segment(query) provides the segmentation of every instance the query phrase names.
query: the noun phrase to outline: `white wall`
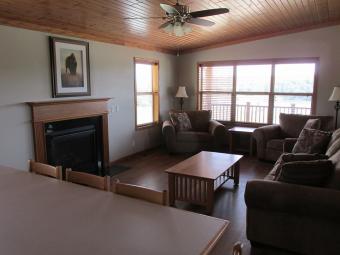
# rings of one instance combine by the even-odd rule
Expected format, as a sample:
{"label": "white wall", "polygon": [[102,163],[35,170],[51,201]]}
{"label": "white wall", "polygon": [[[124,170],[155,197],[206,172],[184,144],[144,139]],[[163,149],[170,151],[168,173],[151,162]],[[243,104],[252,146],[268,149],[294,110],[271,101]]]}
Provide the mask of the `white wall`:
{"label": "white wall", "polygon": [[[33,148],[30,108],[24,103],[31,101],[51,100],[51,80],[49,54],[48,34],[5,26],[0,26],[0,164],[25,169],[27,168],[27,160],[34,157]],[[160,128],[145,129],[140,131],[135,131],[133,57],[141,57],[158,59],[160,63],[160,94],[161,118],[165,117],[169,109],[173,107],[173,96],[175,92],[177,83],[176,56],[97,42],[89,41],[90,53],[90,72],[93,97],[113,97],[110,103],[119,107],[119,111],[109,114],[109,130],[110,160],[114,160],[132,153],[158,145],[161,141]]]}
{"label": "white wall", "polygon": [[196,108],[197,78],[197,62],[205,61],[228,60],[262,59],[271,58],[320,57],[319,83],[317,101],[317,114],[334,114],[333,109],[334,104],[327,101],[330,95],[334,85],[340,86],[340,26],[334,26],[325,28],[287,35],[245,43],[207,50],[182,55],[179,59],[179,84],[188,86],[189,90],[190,98],[187,103],[187,107]]}

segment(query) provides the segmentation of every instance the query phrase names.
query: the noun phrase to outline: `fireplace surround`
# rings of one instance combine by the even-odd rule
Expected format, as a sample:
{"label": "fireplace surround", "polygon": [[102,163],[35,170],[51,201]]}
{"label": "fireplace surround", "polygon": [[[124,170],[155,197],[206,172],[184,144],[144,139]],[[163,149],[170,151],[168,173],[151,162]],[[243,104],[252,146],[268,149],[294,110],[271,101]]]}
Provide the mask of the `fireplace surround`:
{"label": "fireplace surround", "polygon": [[39,102],[28,102],[31,108],[35,155],[36,162],[46,163],[54,165],[60,165],[82,171],[100,175],[104,175],[106,170],[109,166],[108,127],[108,102],[110,98],[62,100]]}

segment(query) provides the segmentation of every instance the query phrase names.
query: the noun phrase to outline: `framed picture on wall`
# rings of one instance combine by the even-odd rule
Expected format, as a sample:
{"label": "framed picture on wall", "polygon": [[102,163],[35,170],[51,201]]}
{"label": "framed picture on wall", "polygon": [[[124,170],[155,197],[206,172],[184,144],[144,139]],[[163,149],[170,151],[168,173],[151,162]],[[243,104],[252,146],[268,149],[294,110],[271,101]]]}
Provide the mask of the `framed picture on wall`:
{"label": "framed picture on wall", "polygon": [[89,55],[89,46],[88,42],[66,39],[62,38],[50,37],[51,70],[52,76],[52,85],[53,97],[82,96],[91,96]]}

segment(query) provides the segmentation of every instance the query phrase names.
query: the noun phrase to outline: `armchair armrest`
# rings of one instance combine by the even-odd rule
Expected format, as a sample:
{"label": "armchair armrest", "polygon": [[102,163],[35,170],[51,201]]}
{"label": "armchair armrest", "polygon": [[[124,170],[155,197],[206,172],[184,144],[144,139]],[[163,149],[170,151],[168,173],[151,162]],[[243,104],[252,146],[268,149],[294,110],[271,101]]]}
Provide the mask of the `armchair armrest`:
{"label": "armchair armrest", "polygon": [[247,182],[245,193],[245,201],[248,208],[266,211],[272,211],[286,213],[298,216],[304,216],[313,218],[326,219],[339,222],[340,206],[340,191],[332,189],[290,184],[276,181],[255,180]]}
{"label": "armchair armrest", "polygon": [[209,123],[209,133],[214,136],[214,140],[215,148],[218,149],[226,148],[225,143],[226,145],[227,137],[227,131],[224,125],[215,120],[210,120]]}
{"label": "armchair armrest", "polygon": [[174,152],[175,151],[176,137],[176,133],[175,128],[169,120],[163,121],[162,132],[165,142],[166,146],[170,152]]}
{"label": "armchair armrest", "polygon": [[298,138],[285,138],[284,140],[283,147],[283,151],[287,153],[293,152],[292,151],[292,150],[296,142],[297,142]]}
{"label": "armchair armrest", "polygon": [[268,141],[272,139],[279,138],[281,135],[281,127],[278,125],[270,125],[261,127],[255,129],[253,133],[253,137],[256,139],[257,149],[257,154],[258,158],[263,159],[265,159],[265,155],[266,145]]}

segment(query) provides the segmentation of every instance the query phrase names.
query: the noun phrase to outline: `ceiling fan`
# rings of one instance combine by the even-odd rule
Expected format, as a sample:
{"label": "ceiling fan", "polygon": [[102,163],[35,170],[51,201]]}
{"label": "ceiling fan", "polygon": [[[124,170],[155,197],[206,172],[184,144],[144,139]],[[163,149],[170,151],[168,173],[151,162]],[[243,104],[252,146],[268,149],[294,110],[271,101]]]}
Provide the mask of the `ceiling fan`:
{"label": "ceiling fan", "polygon": [[225,8],[208,9],[199,11],[191,12],[189,6],[180,4],[177,0],[176,4],[172,5],[164,4],[160,4],[160,6],[165,12],[165,16],[161,17],[140,17],[124,18],[127,19],[162,19],[167,21],[158,28],[162,29],[168,33],[173,34],[176,36],[183,36],[191,32],[192,28],[187,23],[196,25],[209,27],[214,25],[215,23],[209,20],[201,19],[203,17],[225,14],[229,12],[229,9]]}

